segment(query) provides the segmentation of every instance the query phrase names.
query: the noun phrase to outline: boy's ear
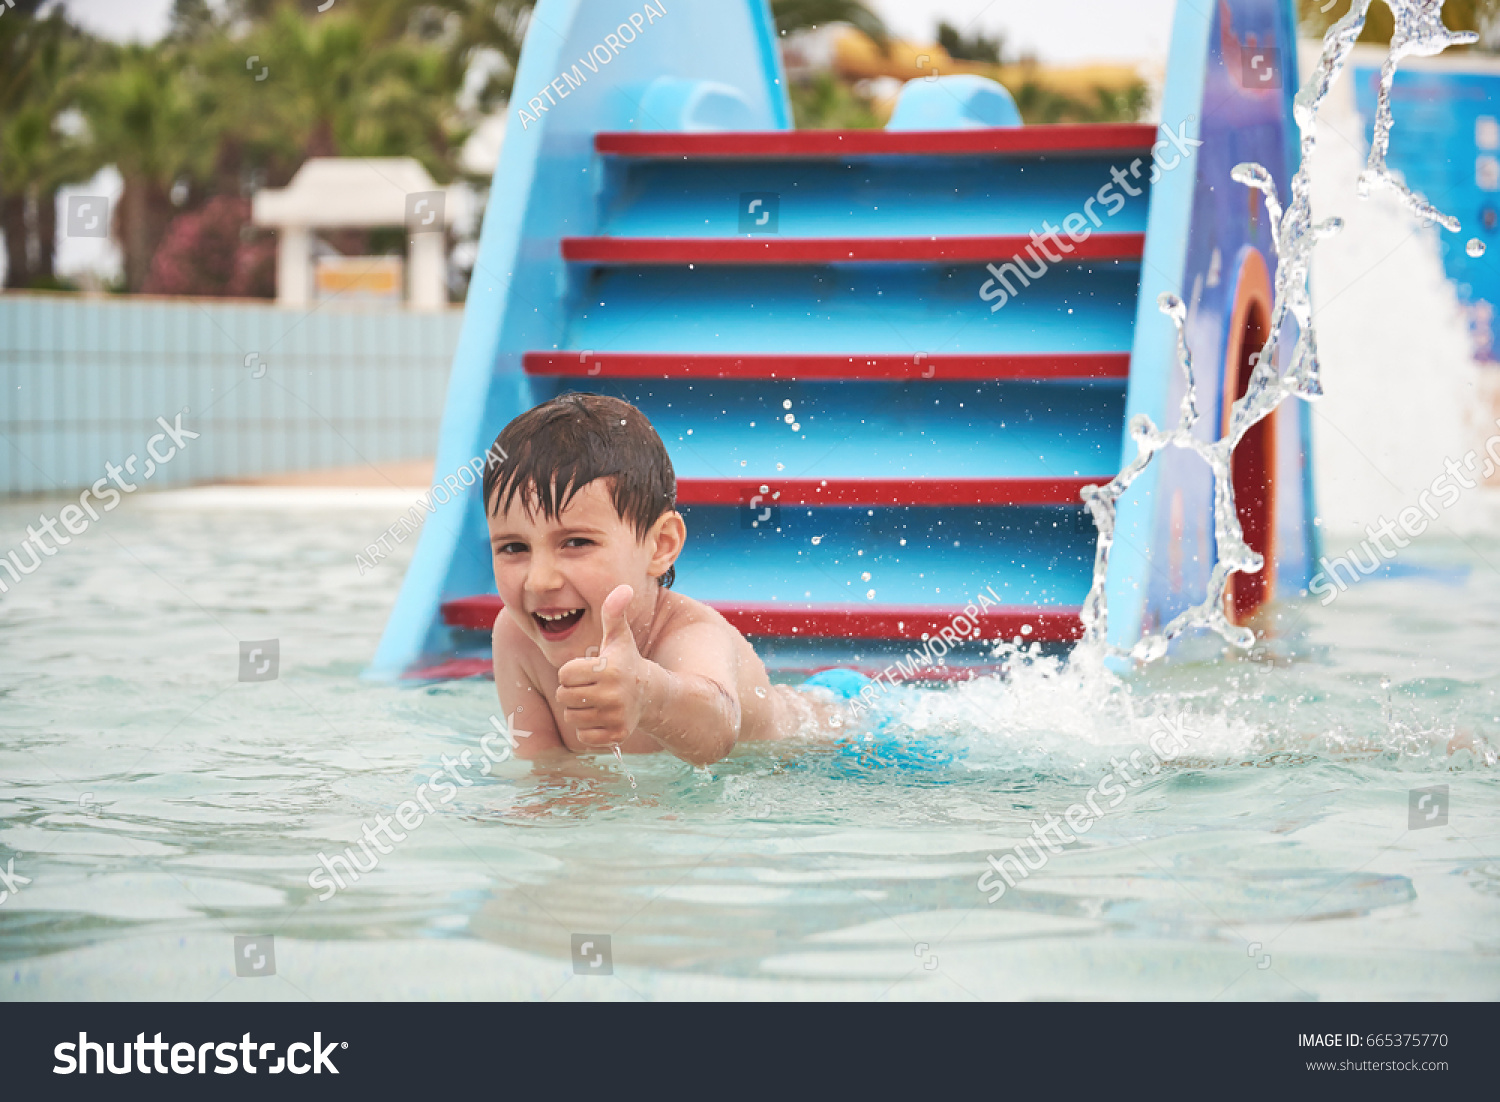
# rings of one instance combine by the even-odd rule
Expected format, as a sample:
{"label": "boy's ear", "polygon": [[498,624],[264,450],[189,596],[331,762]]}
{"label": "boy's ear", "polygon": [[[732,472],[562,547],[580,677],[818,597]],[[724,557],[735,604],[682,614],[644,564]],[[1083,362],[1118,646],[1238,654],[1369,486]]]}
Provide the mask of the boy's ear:
{"label": "boy's ear", "polygon": [[674,510],[665,513],[654,522],[646,537],[646,545],[651,549],[651,557],[647,572],[654,577],[659,577],[672,567],[682,550],[686,539],[685,524],[680,514]]}

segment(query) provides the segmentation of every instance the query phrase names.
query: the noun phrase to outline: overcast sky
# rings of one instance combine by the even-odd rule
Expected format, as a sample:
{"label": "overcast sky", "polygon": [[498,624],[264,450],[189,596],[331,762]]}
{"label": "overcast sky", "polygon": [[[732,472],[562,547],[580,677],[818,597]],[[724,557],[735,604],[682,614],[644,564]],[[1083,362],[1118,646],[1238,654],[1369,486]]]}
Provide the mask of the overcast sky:
{"label": "overcast sky", "polygon": [[[1175,0],[1051,0],[1041,5],[1032,0],[867,0],[899,37],[932,41],[938,19],[945,19],[967,33],[979,30],[988,35],[1004,32],[1011,53],[1030,49],[1046,62],[1071,63],[1092,60],[1133,61],[1165,61]],[[116,38],[151,40],[163,34],[172,0],[62,0],[75,19],[96,32]],[[680,0],[699,4],[708,0]]]}

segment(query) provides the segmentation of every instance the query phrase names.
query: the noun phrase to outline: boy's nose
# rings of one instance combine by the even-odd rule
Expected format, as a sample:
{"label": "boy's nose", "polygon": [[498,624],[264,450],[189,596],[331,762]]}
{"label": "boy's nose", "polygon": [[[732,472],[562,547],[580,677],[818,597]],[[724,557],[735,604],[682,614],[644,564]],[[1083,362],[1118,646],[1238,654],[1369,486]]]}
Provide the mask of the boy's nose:
{"label": "boy's nose", "polygon": [[554,560],[544,555],[533,555],[526,579],[526,588],[531,593],[544,593],[561,588],[562,576]]}

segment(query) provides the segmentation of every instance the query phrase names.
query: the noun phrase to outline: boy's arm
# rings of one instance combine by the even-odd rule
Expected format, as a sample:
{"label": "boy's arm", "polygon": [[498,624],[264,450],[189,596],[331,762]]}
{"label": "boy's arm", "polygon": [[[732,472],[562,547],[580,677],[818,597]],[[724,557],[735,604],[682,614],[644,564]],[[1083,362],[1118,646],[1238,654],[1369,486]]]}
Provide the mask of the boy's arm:
{"label": "boy's arm", "polygon": [[620,586],[607,598],[601,611],[606,629],[598,656],[570,661],[559,670],[558,700],[564,706],[564,719],[575,726],[581,742],[602,748],[622,741],[637,729],[645,732],[678,757],[694,765],[709,764],[726,756],[736,746],[742,718],[738,695],[738,655],[733,636],[711,623],[692,624],[661,642],[656,662],[639,655],[624,615],[632,594],[629,586]]}
{"label": "boy's arm", "polygon": [[717,624],[702,622],[691,625],[661,642],[655,663],[646,659],[640,727],[678,757],[695,765],[706,765],[728,756],[738,741],[742,719],[738,693],[738,652],[733,640]]}
{"label": "boy's arm", "polygon": [[524,647],[533,645],[502,610],[497,618],[492,635],[494,677],[503,715],[510,730],[528,732],[515,740],[514,757],[529,760],[564,748],[548,701],[532,681],[520,660]]}

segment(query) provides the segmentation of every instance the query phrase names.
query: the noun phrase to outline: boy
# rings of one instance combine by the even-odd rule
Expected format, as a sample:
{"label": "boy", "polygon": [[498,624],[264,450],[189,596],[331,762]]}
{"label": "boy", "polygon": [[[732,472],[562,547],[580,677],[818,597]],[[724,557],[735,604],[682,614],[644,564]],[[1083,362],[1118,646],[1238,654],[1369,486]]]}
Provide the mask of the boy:
{"label": "boy", "polygon": [[687,534],[676,508],[676,478],[664,445],[642,412],[620,399],[571,392],[524,413],[502,430],[493,451],[508,458],[486,465],[483,488],[497,588],[504,605],[493,629],[494,674],[501,705],[513,729],[529,732],[516,753],[524,759],[565,751],[671,752],[694,766],[719,761],[741,741],[787,738],[801,730],[838,728],[833,701],[770,683],[763,665],[745,639],[714,610],[670,589]]}

